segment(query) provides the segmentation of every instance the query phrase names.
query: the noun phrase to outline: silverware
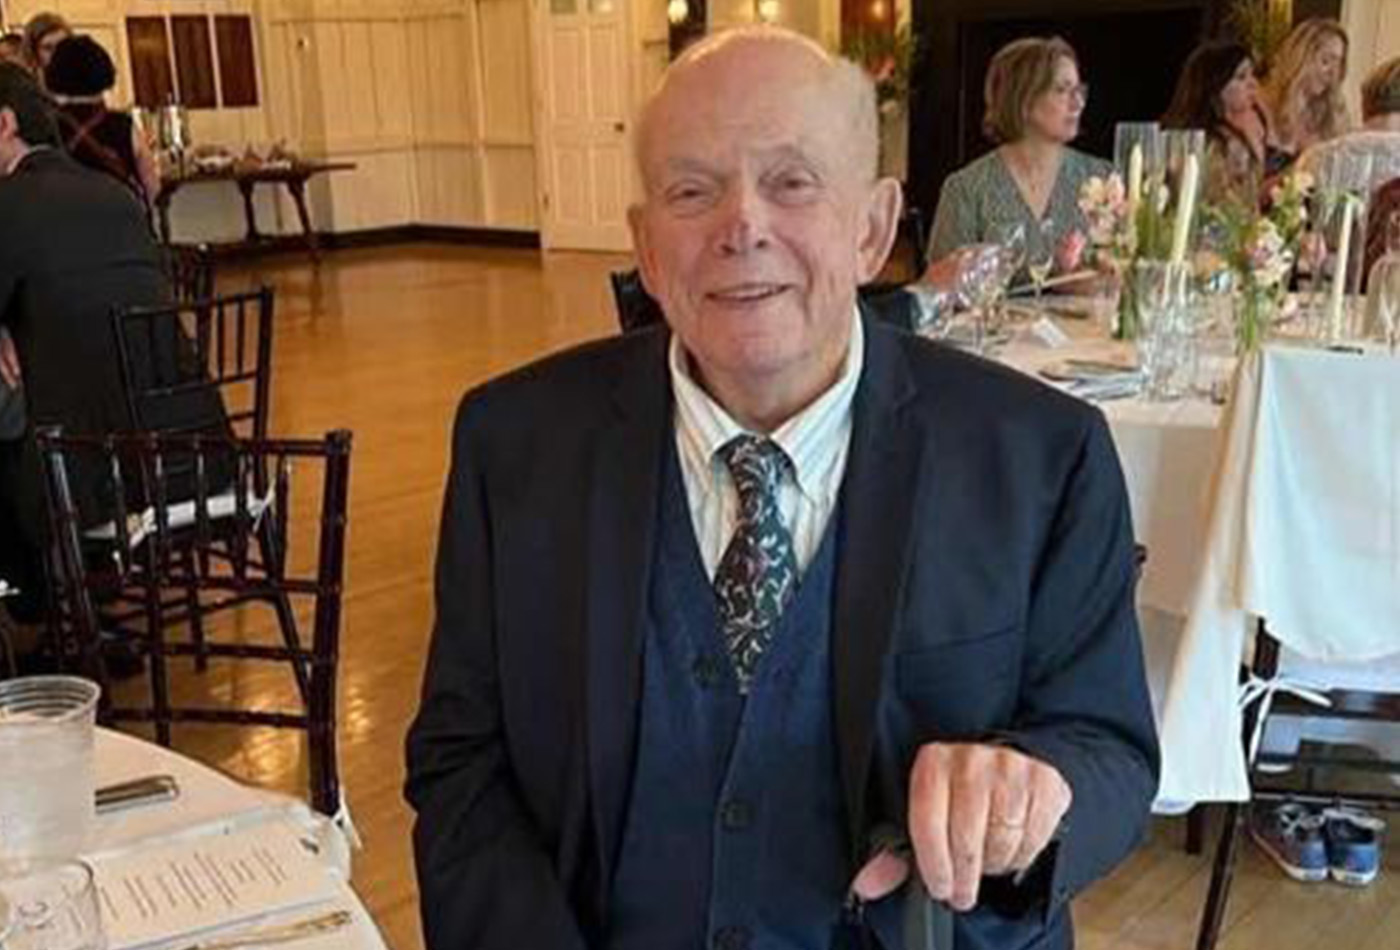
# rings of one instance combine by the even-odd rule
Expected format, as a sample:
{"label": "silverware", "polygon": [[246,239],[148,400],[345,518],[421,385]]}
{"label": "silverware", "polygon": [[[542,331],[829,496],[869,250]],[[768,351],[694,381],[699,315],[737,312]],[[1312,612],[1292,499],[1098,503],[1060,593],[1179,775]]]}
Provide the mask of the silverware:
{"label": "silverware", "polygon": [[290,924],[252,929],[228,936],[215,938],[182,946],[178,950],[234,950],[241,948],[288,943],[341,929],[351,923],[353,917],[349,911],[338,910]]}
{"label": "silverware", "polygon": [[97,813],[101,814],[144,805],[174,800],[179,794],[178,784],[171,775],[150,775],[125,782],[98,788],[95,793],[95,806]]}

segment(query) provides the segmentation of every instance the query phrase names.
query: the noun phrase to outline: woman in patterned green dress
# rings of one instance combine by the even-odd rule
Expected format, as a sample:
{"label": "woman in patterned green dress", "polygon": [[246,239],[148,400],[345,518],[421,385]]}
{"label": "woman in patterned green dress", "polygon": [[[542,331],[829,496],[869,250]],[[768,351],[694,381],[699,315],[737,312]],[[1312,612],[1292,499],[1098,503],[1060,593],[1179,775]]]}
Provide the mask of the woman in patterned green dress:
{"label": "woman in patterned green dress", "polygon": [[[1088,90],[1080,78],[1076,53],[1064,40],[1057,38],[1022,38],[1001,49],[990,63],[985,85],[986,111],[982,127],[996,148],[948,177],[943,185],[930,242],[930,257],[937,261],[970,244],[1003,242],[1019,226],[1025,238],[1028,261],[1055,255],[1059,270],[1073,268],[1086,226],[1078,205],[1079,190],[1086,179],[1111,173],[1111,164],[1068,147],[1077,136]],[[934,272],[949,269],[947,264],[934,263]]]}

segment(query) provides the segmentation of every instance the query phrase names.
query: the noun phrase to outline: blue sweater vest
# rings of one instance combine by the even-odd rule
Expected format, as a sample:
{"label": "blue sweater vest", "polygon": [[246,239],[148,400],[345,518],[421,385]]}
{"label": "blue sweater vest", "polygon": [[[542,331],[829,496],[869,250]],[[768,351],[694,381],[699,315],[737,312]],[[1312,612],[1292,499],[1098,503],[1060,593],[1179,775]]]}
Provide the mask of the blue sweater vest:
{"label": "blue sweater vest", "polygon": [[822,542],[758,667],[749,696],[742,697],[723,643],[714,595],[700,558],[674,450],[668,452],[644,643],[644,680],[636,766],[613,895],[608,948],[615,950],[827,950],[850,882],[832,707],[830,637],[837,518],[834,514]]}

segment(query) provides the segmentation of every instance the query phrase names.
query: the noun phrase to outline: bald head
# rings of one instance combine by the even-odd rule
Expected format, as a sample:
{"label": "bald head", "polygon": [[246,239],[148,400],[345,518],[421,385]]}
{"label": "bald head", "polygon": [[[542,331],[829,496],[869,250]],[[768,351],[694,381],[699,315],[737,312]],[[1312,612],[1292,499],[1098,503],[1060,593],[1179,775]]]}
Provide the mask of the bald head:
{"label": "bald head", "polygon": [[638,163],[644,183],[649,181],[648,160],[654,153],[654,136],[663,133],[668,121],[682,120],[700,110],[719,119],[736,103],[749,101],[759,91],[781,90],[801,105],[822,112],[825,127],[851,172],[863,183],[873,183],[878,169],[878,121],[874,83],[859,66],[843,58],[832,55],[815,42],[790,30],[765,25],[732,29],[711,35],[691,46],[670,66],[640,114],[635,145]]}

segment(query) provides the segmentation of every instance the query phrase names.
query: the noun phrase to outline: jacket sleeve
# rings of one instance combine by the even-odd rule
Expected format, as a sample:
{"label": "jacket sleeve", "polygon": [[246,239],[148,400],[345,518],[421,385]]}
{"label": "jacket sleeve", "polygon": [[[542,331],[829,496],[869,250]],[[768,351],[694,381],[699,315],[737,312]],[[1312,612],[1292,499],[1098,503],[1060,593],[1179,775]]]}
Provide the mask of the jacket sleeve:
{"label": "jacket sleeve", "polygon": [[426,950],[583,950],[585,945],[549,855],[517,791],[503,731],[495,641],[491,494],[485,473],[481,419],[470,395],[459,411],[454,436],[453,461],[443,510],[436,573],[436,616],[419,713],[408,735],[406,796],[417,813],[414,842]]}
{"label": "jacket sleeve", "polygon": [[1072,787],[1073,802],[1050,848],[1026,883],[1033,893],[1019,895],[1044,906],[1047,917],[1058,912],[1069,898],[1109,871],[1137,845],[1145,829],[1158,780],[1159,754],[1135,609],[1137,567],[1129,507],[1118,458],[1102,415],[1093,413],[1044,545],[1033,583],[1023,690],[1014,727],[1003,736],[1007,743],[1054,766]]}

